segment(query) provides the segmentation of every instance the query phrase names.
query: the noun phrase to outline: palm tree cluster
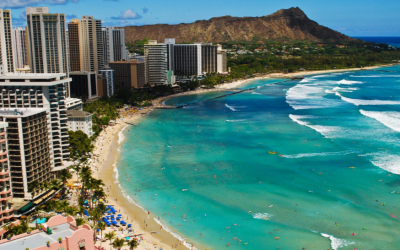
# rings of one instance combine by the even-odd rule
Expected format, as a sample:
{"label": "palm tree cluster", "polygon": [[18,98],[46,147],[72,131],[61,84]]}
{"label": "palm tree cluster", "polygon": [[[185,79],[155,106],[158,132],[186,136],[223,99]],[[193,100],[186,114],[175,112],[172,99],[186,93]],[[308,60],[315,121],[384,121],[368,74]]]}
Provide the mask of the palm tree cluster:
{"label": "palm tree cluster", "polygon": [[20,225],[15,226],[12,222],[4,226],[3,229],[7,230],[6,236],[7,238],[16,235],[22,234],[35,229],[36,228],[30,228],[29,225],[29,217],[25,217],[27,218],[20,219]]}
{"label": "palm tree cluster", "polygon": [[58,179],[54,179],[50,181],[52,182],[43,182],[39,183],[37,180],[31,181],[33,182],[28,183],[28,192],[32,194],[33,198],[37,193],[38,192],[43,192],[50,189],[58,190],[61,188],[61,184]]}
{"label": "palm tree cluster", "polygon": [[[105,238],[110,241],[110,250],[111,248],[112,247],[116,248],[119,250],[123,247],[125,246],[125,239],[116,237],[116,233],[114,231],[110,231],[110,232],[105,234]],[[129,246],[129,247],[131,250],[136,248],[139,244],[139,242],[135,239],[130,239],[132,240],[128,241],[126,245]]]}

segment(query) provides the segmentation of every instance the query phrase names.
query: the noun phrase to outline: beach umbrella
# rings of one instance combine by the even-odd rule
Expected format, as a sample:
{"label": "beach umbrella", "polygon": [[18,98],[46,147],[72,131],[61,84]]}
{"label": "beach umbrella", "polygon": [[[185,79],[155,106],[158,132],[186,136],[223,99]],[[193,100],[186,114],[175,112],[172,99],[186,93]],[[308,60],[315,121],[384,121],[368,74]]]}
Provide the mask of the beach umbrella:
{"label": "beach umbrella", "polygon": [[131,227],[132,225],[133,224],[128,224],[128,227]]}

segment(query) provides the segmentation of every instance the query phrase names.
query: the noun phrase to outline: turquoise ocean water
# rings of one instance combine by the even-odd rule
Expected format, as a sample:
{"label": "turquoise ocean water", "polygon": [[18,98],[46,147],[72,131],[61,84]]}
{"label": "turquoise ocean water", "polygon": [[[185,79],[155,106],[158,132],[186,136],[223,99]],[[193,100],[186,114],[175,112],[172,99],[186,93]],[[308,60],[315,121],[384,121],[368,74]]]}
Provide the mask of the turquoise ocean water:
{"label": "turquoise ocean water", "polygon": [[[277,84],[281,79],[256,80],[240,88],[259,87],[255,89],[220,99],[205,100],[225,93],[219,92],[174,98],[165,102],[170,105],[192,103],[183,109],[154,111],[136,127],[129,127],[123,131],[125,139],[121,146],[122,156],[117,163],[120,183],[123,189],[145,209],[160,217],[161,222],[196,246],[209,249],[225,249],[229,242],[229,249],[333,249],[400,249],[400,215],[400,66],[394,66],[382,70],[394,72],[364,71],[308,76],[303,80],[289,81]],[[276,150],[279,154],[268,154]]]}

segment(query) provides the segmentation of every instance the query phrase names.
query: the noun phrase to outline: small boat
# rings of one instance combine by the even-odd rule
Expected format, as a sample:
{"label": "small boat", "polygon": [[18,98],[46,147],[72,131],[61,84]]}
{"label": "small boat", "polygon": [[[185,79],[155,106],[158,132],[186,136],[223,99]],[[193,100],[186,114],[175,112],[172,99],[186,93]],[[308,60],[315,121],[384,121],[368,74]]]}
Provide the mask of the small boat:
{"label": "small boat", "polygon": [[278,152],[276,151],[268,151],[269,154],[278,154]]}
{"label": "small boat", "polygon": [[397,216],[390,214],[391,217],[394,218]]}
{"label": "small boat", "polygon": [[356,167],[350,167],[348,168],[354,169]]}
{"label": "small boat", "polygon": [[269,205],[271,206],[267,206],[269,207],[273,207],[273,205]]}
{"label": "small boat", "polygon": [[188,189],[182,189],[182,191],[188,191]]}

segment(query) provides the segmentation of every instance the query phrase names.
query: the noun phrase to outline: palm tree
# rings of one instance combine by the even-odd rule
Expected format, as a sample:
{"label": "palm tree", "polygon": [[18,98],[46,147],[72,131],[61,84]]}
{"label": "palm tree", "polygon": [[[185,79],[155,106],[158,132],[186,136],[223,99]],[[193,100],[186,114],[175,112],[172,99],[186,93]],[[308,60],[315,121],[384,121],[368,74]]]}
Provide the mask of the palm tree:
{"label": "palm tree", "polygon": [[139,242],[135,239],[130,240],[128,243],[128,247],[129,245],[130,250],[135,249],[138,245],[139,247]]}
{"label": "palm tree", "polygon": [[[102,218],[102,214],[97,210],[95,209],[91,211],[90,210],[90,214],[91,216],[93,221],[94,227],[96,227],[96,223],[98,223],[98,221]],[[93,236],[95,237],[95,235]],[[95,240],[95,238],[93,239]]]}
{"label": "palm tree", "polygon": [[105,234],[105,238],[110,241],[110,250],[111,248],[112,243],[111,242],[114,238],[115,240],[116,234],[114,231],[110,231],[110,232]]}
{"label": "palm tree", "polygon": [[81,196],[85,196],[85,190],[86,186],[89,182],[92,177],[91,178],[92,173],[91,169],[86,165],[81,168],[79,175],[82,181],[82,191]]}
{"label": "palm tree", "polygon": [[97,228],[100,229],[101,235],[101,240],[103,238],[102,235],[102,231],[105,230],[106,226],[106,224],[102,221],[101,221],[97,224]]}
{"label": "palm tree", "polygon": [[58,207],[59,207],[60,210],[65,213],[67,208],[68,208],[69,204],[67,200],[64,200],[60,202]]}
{"label": "palm tree", "polygon": [[61,187],[60,183],[61,184],[58,179],[53,179],[50,184],[51,188],[57,190],[59,190]]}
{"label": "palm tree", "polygon": [[28,192],[32,194],[33,198],[35,195],[35,193],[38,188],[39,188],[39,184],[37,180],[35,180],[31,182],[28,185]]}
{"label": "palm tree", "polygon": [[97,205],[96,209],[101,213],[105,212],[106,210],[107,212],[107,209],[105,205],[103,205],[105,204],[101,202]]}
{"label": "palm tree", "polygon": [[84,218],[77,218],[76,221],[76,225],[77,227],[82,225],[86,222]]}
{"label": "palm tree", "polygon": [[72,206],[69,206],[65,208],[65,212],[69,215],[74,215],[72,216],[76,215],[77,211],[77,208]]}
{"label": "palm tree", "polygon": [[125,245],[125,241],[122,237],[121,239],[117,238],[118,239],[115,239],[112,245],[119,250]]}
{"label": "palm tree", "polygon": [[72,175],[69,170],[69,169],[63,169],[60,171],[60,175],[59,177],[63,184],[64,187],[66,183],[69,179],[73,178],[72,177]]}

